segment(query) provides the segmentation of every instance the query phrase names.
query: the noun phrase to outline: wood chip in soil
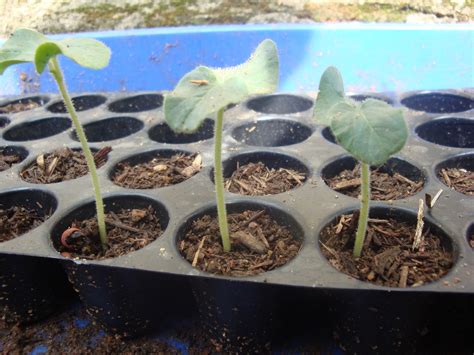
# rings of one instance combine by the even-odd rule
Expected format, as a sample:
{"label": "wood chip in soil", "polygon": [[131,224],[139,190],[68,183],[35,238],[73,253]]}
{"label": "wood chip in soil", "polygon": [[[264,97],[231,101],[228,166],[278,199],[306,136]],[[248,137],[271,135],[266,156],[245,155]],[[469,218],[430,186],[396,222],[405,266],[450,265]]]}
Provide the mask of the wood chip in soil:
{"label": "wood chip in soil", "polygon": [[[415,194],[422,190],[424,183],[423,179],[414,181],[398,173],[389,174],[384,172],[380,169],[371,169],[371,200],[385,201],[406,198]],[[360,166],[358,163],[353,170],[344,170],[337,175],[331,178],[323,178],[328,186],[332,189],[349,196],[357,198],[360,194]]]}
{"label": "wood chip in soil", "polygon": [[0,107],[0,113],[16,113],[29,110],[36,108],[40,106],[40,104],[34,101],[29,101],[25,102],[19,103],[14,103],[6,105]]}
{"label": "wood chip in soil", "polygon": [[437,280],[447,274],[454,264],[454,253],[444,245],[438,236],[427,227],[423,230],[424,242],[418,251],[412,251],[413,239],[417,223],[404,222],[393,219],[382,219],[369,220],[368,228],[361,257],[356,259],[352,255],[357,224],[352,215],[344,215],[338,221],[325,228],[320,235],[321,250],[333,267],[340,271],[363,281],[367,281],[379,285],[393,287],[411,287],[423,285]]}
{"label": "wood chip in soil", "polygon": [[[28,182],[38,184],[45,184],[56,183],[74,179],[88,174],[88,169],[86,160],[81,150],[73,150],[66,147],[55,150],[52,153],[39,155],[34,163],[29,166],[20,173],[21,178]],[[94,160],[97,168],[103,166],[107,160],[108,153],[111,151],[111,147],[105,147],[94,153]]]}
{"label": "wood chip in soil", "polygon": [[15,164],[16,164],[22,161],[21,157],[19,155],[11,154],[5,154],[3,149],[0,148],[0,172],[8,169]]}
{"label": "wood chip in soil", "polygon": [[24,207],[13,206],[7,209],[0,209],[0,242],[4,242],[15,238],[35,228],[44,222],[48,218],[51,213],[45,216],[40,216],[36,210],[31,210]]}
{"label": "wood chip in soil", "polygon": [[101,246],[98,231],[97,221],[95,217],[82,221],[75,221],[70,227],[80,229],[80,237],[69,243],[70,247],[60,245],[59,250],[63,256],[71,258],[91,259],[98,260],[121,256],[140,249],[146,246],[155,240],[162,234],[162,230],[160,222],[153,207],[149,206],[148,208],[142,209],[122,209],[117,212],[109,212],[105,214],[108,242],[108,248],[104,251]]}
{"label": "wood chip in soil", "polygon": [[295,257],[299,251],[302,244],[300,239],[295,238],[287,227],[280,225],[267,214],[265,210],[257,211],[248,210],[241,213],[235,213],[228,215],[229,228],[232,250],[224,253],[217,219],[208,215],[202,217],[194,221],[182,240],[178,242],[179,251],[195,268],[214,274],[233,276],[247,276],[254,275],[277,268],[285,264]]}
{"label": "wood chip in soil", "polygon": [[134,165],[127,163],[119,163],[115,172],[112,178],[113,183],[126,188],[139,189],[147,189],[164,187],[180,183],[190,178],[201,170],[202,158],[199,153],[189,154],[178,153],[170,157],[160,157],[159,155],[147,162]]}
{"label": "wood chip in soil", "polygon": [[290,169],[281,168],[277,169],[271,169],[261,162],[250,163],[237,167],[230,178],[225,178],[225,189],[231,192],[246,195],[257,196],[277,194],[285,192],[302,185],[306,179],[305,173]]}
{"label": "wood chip in soil", "polygon": [[473,196],[474,194],[474,171],[461,168],[455,168],[445,169],[446,168],[439,170],[438,176],[448,187],[466,195]]}

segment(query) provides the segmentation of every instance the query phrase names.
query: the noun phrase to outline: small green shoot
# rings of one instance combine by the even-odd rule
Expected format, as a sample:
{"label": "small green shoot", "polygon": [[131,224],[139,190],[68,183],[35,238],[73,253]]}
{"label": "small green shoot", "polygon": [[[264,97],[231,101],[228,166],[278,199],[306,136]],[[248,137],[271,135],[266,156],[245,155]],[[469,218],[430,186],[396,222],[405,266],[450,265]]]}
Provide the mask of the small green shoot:
{"label": "small green shoot", "polygon": [[88,145],[86,136],[79,120],[66,86],[64,78],[58,62],[57,56],[61,54],[71,59],[81,66],[93,69],[100,69],[108,65],[111,53],[110,49],[103,43],[93,39],[73,38],[54,41],[38,32],[28,29],[17,29],[0,49],[0,75],[10,66],[21,63],[30,62],[34,64],[37,72],[41,75],[47,66],[50,72],[55,80],[64,101],[65,106],[71,117],[83,150],[91,176],[95,195],[97,217],[100,240],[103,248],[107,248],[107,239],[105,223],[104,208],[96,167],[92,153]]}
{"label": "small green shoot", "polygon": [[343,82],[341,75],[335,67],[329,67],[323,74],[320,81],[319,92],[315,105],[314,117],[318,123],[329,126],[337,142],[341,146],[361,163],[361,205],[353,254],[355,258],[360,257],[366,233],[369,212],[370,190],[370,165],[383,165],[393,155],[401,150],[405,144],[408,132],[402,109],[397,109],[382,101],[370,98],[362,102],[357,102],[345,96]]}
{"label": "small green shoot", "polygon": [[278,69],[279,63],[277,49],[274,42],[268,39],[260,43],[247,62],[234,67],[224,68],[212,68],[200,66],[183,76],[173,91],[165,97],[164,106],[165,120],[174,131],[182,133],[191,133],[198,129],[204,120],[217,112],[214,137],[214,175],[219,226],[224,251],[228,252],[231,249],[224,196],[224,185],[222,167],[222,139],[223,115],[226,107],[230,104],[238,103],[250,95],[270,93],[278,87]]}

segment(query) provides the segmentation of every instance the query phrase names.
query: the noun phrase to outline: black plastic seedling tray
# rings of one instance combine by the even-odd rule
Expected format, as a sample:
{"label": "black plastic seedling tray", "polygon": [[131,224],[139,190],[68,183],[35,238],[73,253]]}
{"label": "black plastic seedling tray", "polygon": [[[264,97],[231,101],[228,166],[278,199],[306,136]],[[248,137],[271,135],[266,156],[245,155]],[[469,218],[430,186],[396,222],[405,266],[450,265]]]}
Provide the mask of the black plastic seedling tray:
{"label": "black plastic seedling tray", "polygon": [[[342,297],[347,297],[336,308],[340,311],[347,300],[361,299],[390,308],[398,295],[412,301],[430,295],[464,294],[472,303],[474,292],[474,252],[467,241],[474,225],[474,198],[451,190],[438,179],[437,170],[445,166],[460,166],[472,169],[474,165],[474,90],[370,94],[397,106],[407,106],[407,118],[410,134],[406,147],[391,160],[391,169],[412,176],[423,176],[425,183],[423,191],[406,199],[371,203],[373,215],[397,215],[415,221],[419,200],[427,193],[433,195],[443,188],[443,193],[433,209],[426,212],[426,223],[446,237],[444,242],[454,250],[455,264],[451,271],[439,281],[413,288],[388,288],[357,280],[335,270],[321,253],[318,238],[320,231],[338,215],[359,208],[358,200],[331,190],[320,177],[352,165],[343,149],[331,141],[331,135],[327,128],[315,124],[312,118],[313,97],[284,94],[255,97],[226,110],[223,148],[224,174],[230,175],[237,163],[262,161],[271,167],[299,167],[309,174],[304,185],[282,194],[260,197],[247,197],[226,193],[229,211],[265,208],[276,220],[288,226],[304,242],[300,252],[293,260],[281,268],[252,277],[232,278],[211,275],[197,270],[181,257],[176,247],[177,241],[194,216],[209,212],[215,214],[214,189],[212,178],[213,122],[209,119],[194,135],[175,135],[164,123],[161,94],[156,92],[126,93],[95,93],[75,95],[75,103],[92,147],[98,149],[106,145],[113,147],[106,164],[98,170],[107,208],[153,206],[159,212],[164,234],[145,248],[122,257],[98,261],[68,260],[55,250],[61,233],[76,217],[93,215],[93,195],[89,176],[54,184],[40,185],[26,183],[18,174],[39,155],[63,146],[80,148],[57,95],[0,98],[0,107],[17,100],[36,100],[43,105],[30,111],[0,115],[0,147],[9,147],[24,157],[23,161],[0,174],[0,208],[12,200],[41,205],[54,211],[51,217],[40,226],[22,236],[0,244],[0,260],[12,254],[50,260],[57,259],[67,268],[70,279],[90,310],[107,325],[119,331],[123,330],[123,318],[128,318],[135,331],[147,328],[164,310],[151,310],[149,303],[158,294],[166,303],[191,302],[187,280],[210,282],[225,288],[239,284],[252,290],[241,302],[251,299],[255,288],[267,289],[274,284],[279,295],[277,308],[289,300],[316,302],[323,297],[328,305]],[[198,174],[179,184],[157,189],[135,190],[118,187],[109,179],[116,165],[123,160],[138,161],[157,153],[170,154],[171,151],[200,152],[203,159],[203,168]],[[230,299],[238,291],[226,292]],[[415,302],[415,309],[426,302]],[[403,301],[410,312],[410,302]]]}

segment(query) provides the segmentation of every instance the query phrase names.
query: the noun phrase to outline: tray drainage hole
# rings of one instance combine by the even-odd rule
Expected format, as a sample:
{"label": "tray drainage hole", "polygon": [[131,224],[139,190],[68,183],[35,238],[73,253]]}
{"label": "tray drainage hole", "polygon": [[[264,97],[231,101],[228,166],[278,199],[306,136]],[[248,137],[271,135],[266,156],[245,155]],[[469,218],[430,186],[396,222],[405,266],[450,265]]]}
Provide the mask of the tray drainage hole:
{"label": "tray drainage hole", "polygon": [[7,126],[10,122],[10,120],[6,117],[0,117],[0,128],[3,128]]}
{"label": "tray drainage hole", "polygon": [[206,119],[196,132],[189,134],[180,133],[176,133],[165,123],[161,123],[154,126],[149,130],[149,137],[154,141],[162,143],[177,144],[184,144],[196,142],[209,139],[213,137],[214,123],[213,119]]}
{"label": "tray drainage hole", "polygon": [[431,113],[455,113],[469,110],[474,108],[474,100],[470,98],[458,95],[439,93],[426,93],[424,94],[419,94],[407,97],[401,100],[401,103],[405,106],[413,110]]}
{"label": "tray drainage hole", "polygon": [[[301,186],[305,183],[310,173],[309,168],[303,163],[297,159],[287,155],[270,152],[252,152],[238,155],[231,158],[223,162],[223,173],[225,180],[225,187],[227,191],[238,194],[254,196],[272,195],[285,192]],[[214,182],[214,169],[212,169],[210,177]]]}
{"label": "tray drainage hole", "polygon": [[302,142],[311,136],[312,132],[311,128],[305,125],[295,121],[280,119],[264,119],[249,123],[236,127],[232,132],[232,137],[238,141],[248,145],[269,147],[284,146],[295,144]]}
{"label": "tray drainage hole", "polygon": [[118,100],[108,105],[108,109],[113,112],[122,113],[127,113],[147,111],[161,107],[163,103],[163,96],[159,94],[144,94],[130,97],[123,99]]}
{"label": "tray drainage hole", "polygon": [[352,226],[353,211],[344,212],[336,217],[322,229],[319,235],[319,250],[327,259],[330,265],[339,271],[362,281],[388,287],[412,287],[419,286],[439,280],[449,272],[456,262],[458,255],[458,247],[443,230],[429,219],[425,217],[423,251],[412,250],[413,234],[417,223],[416,211],[383,207],[375,207],[370,209],[370,215],[367,234],[360,259],[353,259],[353,250],[356,227]]}
{"label": "tray drainage hole", "polygon": [[435,168],[435,174],[440,181],[448,187],[468,196],[474,196],[474,154],[465,154],[456,156],[439,163]]}
{"label": "tray drainage hole", "polygon": [[[139,131],[144,127],[144,123],[136,118],[124,116],[126,117],[113,117],[101,120],[84,125],[84,130],[89,142],[103,142],[123,138]],[[77,136],[74,130],[71,135],[71,138],[78,141]]]}
{"label": "tray drainage hole", "polygon": [[11,113],[16,113],[31,110],[37,108],[46,104],[49,100],[49,98],[45,96],[34,96],[11,101],[10,101],[0,106],[0,114]]}
{"label": "tray drainage hole", "polygon": [[312,100],[303,97],[292,95],[280,94],[274,95],[264,96],[252,99],[247,102],[247,107],[252,110],[263,113],[272,114],[288,114],[300,112],[305,111],[311,108],[313,104]]}
{"label": "tray drainage hole", "polygon": [[256,275],[280,267],[289,263],[297,256],[303,242],[304,233],[299,223],[289,214],[276,206],[261,202],[246,201],[229,203],[226,205],[228,214],[229,228],[232,232],[231,243],[231,251],[227,253],[223,251],[216,214],[216,206],[200,210],[185,219],[184,223],[179,227],[176,236],[177,249],[185,260],[191,264],[196,260],[194,267],[210,274],[241,277]]}
{"label": "tray drainage hole", "polygon": [[364,101],[370,98],[370,99],[374,99],[382,101],[390,105],[393,105],[393,100],[390,99],[384,96],[372,94],[355,94],[353,95],[349,95],[350,98],[356,101],[360,101],[358,102]]}
{"label": "tray drainage hole", "polygon": [[441,119],[436,119],[425,123],[418,126],[415,130],[419,137],[429,142],[449,147],[464,148],[474,148],[474,120],[462,118],[445,118]]}
{"label": "tray drainage hole", "polygon": [[0,194],[0,220],[2,227],[0,230],[0,242],[4,242],[15,238],[24,234],[40,225],[44,222],[54,213],[57,208],[57,200],[53,195],[46,191],[28,188],[24,189],[11,190]]}
{"label": "tray drainage hole", "polygon": [[[45,154],[41,154],[31,163],[20,172],[20,176],[24,181],[35,184],[45,184],[58,183],[63,181],[72,180],[88,174],[88,169],[87,164],[81,149],[64,147]],[[100,157],[96,155],[99,150],[95,148],[91,148],[94,155],[98,169],[106,163],[108,156],[109,148],[104,148],[101,152]]]}
{"label": "tray drainage hole", "polygon": [[0,146],[0,172],[8,169],[12,167],[12,166],[21,162],[29,155],[28,151],[24,148],[20,146]]}
{"label": "tray drainage hole", "polygon": [[[95,201],[77,207],[62,218],[54,225],[51,231],[51,237],[54,247],[62,256],[72,258],[84,258],[98,260],[122,256],[147,246],[163,234],[169,224],[169,214],[166,208],[161,202],[145,196],[129,194],[124,194],[105,197],[104,202],[107,222],[107,231],[109,239],[108,249],[104,252],[98,242],[97,223],[95,217]],[[69,240],[69,247],[61,244],[61,234],[72,226],[81,229],[78,239]]]}
{"label": "tray drainage hole", "polygon": [[[79,96],[72,98],[73,103],[76,111],[83,111],[91,109],[101,105],[107,100],[106,97],[99,95],[82,95],[84,96]],[[67,111],[64,105],[63,101],[58,101],[48,106],[47,108],[50,112],[57,113],[66,113]]]}
{"label": "tray drainage hole", "polygon": [[470,223],[472,224],[468,227],[466,235],[467,239],[467,241],[472,250],[474,251],[474,223]]}
{"label": "tray drainage hole", "polygon": [[60,133],[70,128],[71,126],[71,122],[69,118],[65,117],[50,117],[24,123],[11,127],[4,133],[3,138],[10,141],[25,141],[36,140],[52,136]]}
{"label": "tray drainage hole", "polygon": [[199,172],[202,166],[202,158],[200,154],[181,150],[163,149],[161,150],[155,150],[134,155],[118,163],[110,172],[109,177],[113,183],[122,187],[134,189],[146,189],[159,188],[168,186],[178,184],[190,178]]}
{"label": "tray drainage hole", "polygon": [[[401,199],[414,195],[422,190],[426,180],[425,176],[421,170],[415,166],[405,161],[398,158],[390,158],[383,166],[371,168],[371,200],[385,201]],[[322,171],[322,177],[326,184],[332,189],[345,195],[357,198],[360,193],[360,167],[352,157],[344,157],[332,162],[325,166]]]}

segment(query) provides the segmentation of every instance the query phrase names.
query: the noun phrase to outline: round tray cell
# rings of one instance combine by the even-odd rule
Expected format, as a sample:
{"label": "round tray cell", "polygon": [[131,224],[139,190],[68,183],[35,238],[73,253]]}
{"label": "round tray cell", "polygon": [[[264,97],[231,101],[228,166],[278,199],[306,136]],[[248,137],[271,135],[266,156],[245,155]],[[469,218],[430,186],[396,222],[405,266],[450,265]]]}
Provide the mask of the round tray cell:
{"label": "round tray cell", "polygon": [[0,117],[0,128],[3,128],[7,126],[10,122],[10,120],[6,117]]}
{"label": "round tray cell", "polygon": [[[12,165],[17,164],[23,161],[29,155],[28,151],[24,148],[20,146],[0,146],[0,172],[9,169]],[[13,159],[9,158],[13,157]]]}
{"label": "round tray cell", "polygon": [[[111,211],[116,213],[122,209],[146,209],[150,206],[153,208],[160,222],[161,229],[164,234],[169,222],[169,214],[165,206],[160,202],[151,198],[140,195],[128,194],[118,195],[104,197],[105,213],[111,212]],[[51,231],[51,239],[56,250],[61,249],[61,244],[60,240],[62,233],[76,221],[82,221],[96,216],[95,201],[92,201],[77,207],[62,217],[54,226]]]}
{"label": "round tray cell", "polygon": [[70,128],[71,126],[71,120],[66,117],[50,117],[24,123],[9,128],[3,135],[4,139],[11,141],[25,141],[36,140],[56,135]]}
{"label": "round tray cell", "polygon": [[294,121],[282,119],[264,119],[249,123],[236,127],[232,132],[232,137],[236,140],[245,144],[255,146],[275,147],[280,146],[285,146],[295,144],[302,142],[311,136],[312,132],[311,128],[301,123]]}
{"label": "round tray cell", "polygon": [[436,177],[444,184],[452,189],[469,196],[474,196],[474,178],[470,177],[474,174],[474,153],[464,154],[452,157],[436,165],[435,172]]}
{"label": "round tray cell", "polygon": [[468,227],[466,234],[467,241],[469,246],[470,246],[473,251],[474,249],[474,223],[470,223],[472,224]]}
{"label": "round tray cell", "polygon": [[118,100],[108,105],[108,109],[113,112],[122,113],[127,113],[147,111],[161,107],[163,103],[163,96],[159,94],[143,94]]}
{"label": "round tray cell", "polygon": [[[51,216],[57,208],[58,203],[56,198],[51,194],[43,190],[26,188],[4,192],[0,194],[0,210],[7,214],[0,217],[4,228],[0,232],[0,240],[5,241],[13,239],[37,227]],[[19,224],[13,222],[18,214],[24,217],[18,218]],[[9,217],[5,220],[3,217]]]}
{"label": "round tray cell", "polygon": [[[101,105],[107,100],[106,97],[99,95],[82,95],[84,96],[79,96],[72,98],[72,100],[75,110],[79,112],[91,109]],[[63,101],[58,101],[46,107],[50,112],[57,113],[66,113],[67,111]]]}
{"label": "round tray cell", "polygon": [[355,94],[353,95],[349,95],[350,98],[356,101],[360,101],[358,102],[364,101],[370,98],[370,99],[374,99],[382,101],[387,103],[388,104],[393,105],[393,101],[390,99],[386,97],[382,96],[367,94]]}
{"label": "round tray cell", "polygon": [[416,127],[415,131],[419,137],[429,142],[445,146],[459,148],[474,148],[474,119],[456,118],[442,118],[429,121]]}
{"label": "round tray cell", "polygon": [[161,123],[154,126],[149,130],[149,137],[156,142],[174,144],[184,144],[196,142],[209,139],[213,137],[214,123],[213,119],[206,119],[198,129],[197,131],[188,134],[184,133],[176,133],[165,123]]}
{"label": "round tray cell", "polygon": [[321,133],[324,138],[328,141],[334,144],[337,144],[336,140],[330,128],[331,127],[325,127],[322,131]]}
{"label": "round tray cell", "polygon": [[[391,207],[378,206],[370,208],[368,228],[360,258],[354,260],[353,249],[357,225],[352,223],[354,210],[347,210],[337,215],[328,223],[323,226],[319,233],[318,242],[319,251],[325,256],[331,266],[343,273],[362,281],[388,287],[415,287],[438,281],[448,274],[456,263],[459,255],[459,247],[438,224],[430,217],[425,214],[423,233],[424,239],[422,252],[412,250],[413,240],[413,234],[417,224],[417,211]],[[402,276],[403,272],[408,272],[406,282]]]}
{"label": "round tray cell", "polygon": [[426,93],[422,94],[418,94],[404,98],[400,101],[403,105],[413,110],[431,113],[455,113],[469,110],[474,108],[474,100],[470,98],[454,94],[438,93]]}
{"label": "round tray cell", "polygon": [[247,106],[248,108],[257,112],[265,113],[270,114],[288,114],[306,111],[312,107],[313,103],[310,99],[294,95],[280,94],[275,95],[264,96],[252,99],[248,101]]}
{"label": "round tray cell", "polygon": [[45,96],[34,96],[30,97],[19,99],[5,103],[0,106],[0,114],[5,113],[16,113],[31,110],[44,105],[49,101],[49,98]]}
{"label": "round tray cell", "polygon": [[[122,117],[113,117],[97,121],[84,125],[84,131],[89,142],[103,142],[123,138],[139,131],[144,127],[144,123],[136,118],[124,116]],[[75,130],[71,136],[74,140],[78,140]]]}

